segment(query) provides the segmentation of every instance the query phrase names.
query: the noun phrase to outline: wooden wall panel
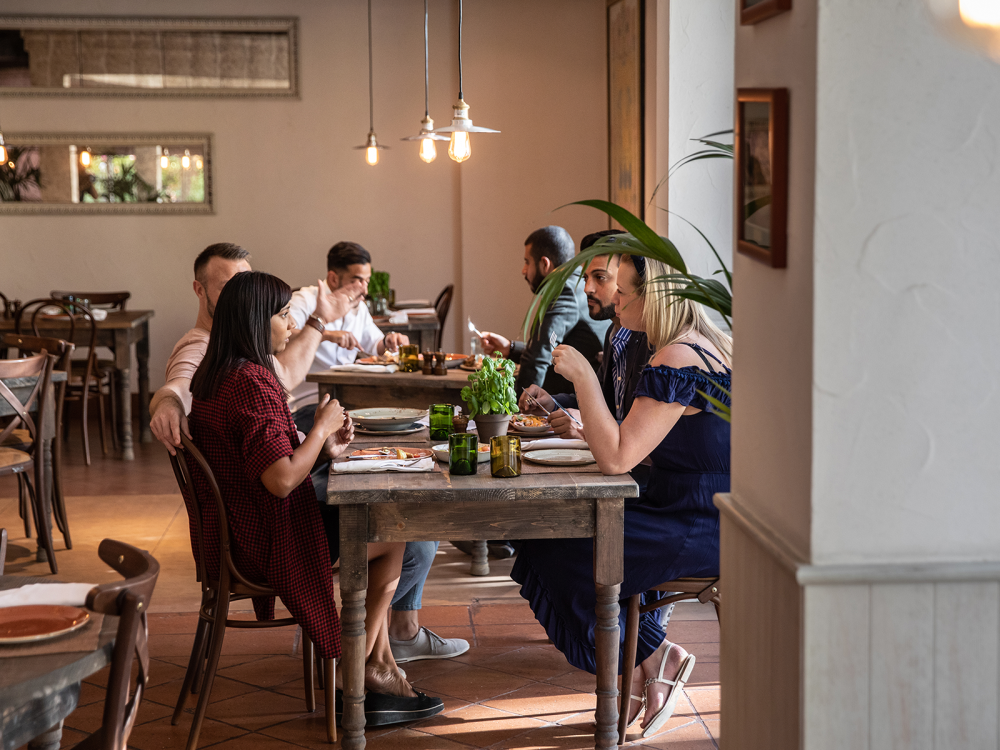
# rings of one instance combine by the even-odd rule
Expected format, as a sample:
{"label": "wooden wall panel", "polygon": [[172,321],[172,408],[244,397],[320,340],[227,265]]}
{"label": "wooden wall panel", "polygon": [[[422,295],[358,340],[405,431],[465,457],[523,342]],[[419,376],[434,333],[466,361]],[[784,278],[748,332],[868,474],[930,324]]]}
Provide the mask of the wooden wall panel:
{"label": "wooden wall panel", "polygon": [[722,747],[743,750],[796,750],[801,744],[801,690],[802,609],[801,590],[792,572],[778,563],[752,538],[723,514],[721,566],[723,593],[721,652]]}
{"label": "wooden wall panel", "polygon": [[609,0],[607,11],[608,27],[609,199],[641,218],[644,213],[644,14],[643,0]]}

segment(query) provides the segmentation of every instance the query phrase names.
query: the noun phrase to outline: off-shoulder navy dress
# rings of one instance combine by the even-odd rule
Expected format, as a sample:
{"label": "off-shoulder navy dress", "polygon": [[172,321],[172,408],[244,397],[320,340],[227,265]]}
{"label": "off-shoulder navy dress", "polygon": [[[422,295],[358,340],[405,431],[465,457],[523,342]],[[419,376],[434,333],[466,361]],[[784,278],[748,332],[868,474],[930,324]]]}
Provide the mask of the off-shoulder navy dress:
{"label": "off-shoulder navy dress", "polygon": [[[624,578],[621,590],[622,599],[649,591],[651,587],[678,577],[707,577],[719,574],[719,514],[713,503],[713,494],[730,490],[730,424],[712,412],[713,407],[698,391],[708,394],[727,404],[731,383],[731,371],[717,367],[714,372],[695,367],[646,366],[641,376],[634,395],[701,409],[698,413],[682,417],[650,456],[653,463],[646,492],[635,500],[626,500],[624,522]],[[511,574],[554,644],[574,666],[596,674],[595,627],[595,591],[593,577],[593,547],[591,539],[525,540]],[[639,664],[654,652],[666,637],[660,623],[660,610],[641,615],[637,658]],[[620,634],[624,638],[625,606],[620,613]],[[694,346],[704,360],[705,350]]]}

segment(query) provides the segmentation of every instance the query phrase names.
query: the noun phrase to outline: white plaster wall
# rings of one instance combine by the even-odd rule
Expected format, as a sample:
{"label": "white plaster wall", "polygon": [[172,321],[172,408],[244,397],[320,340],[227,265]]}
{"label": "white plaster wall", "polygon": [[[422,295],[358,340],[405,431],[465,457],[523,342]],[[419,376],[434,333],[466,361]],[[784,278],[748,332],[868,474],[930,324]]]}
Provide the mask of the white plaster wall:
{"label": "white plaster wall", "polygon": [[923,3],[872,3],[866,0],[820,0],[818,48],[816,237],[815,242],[815,359],[813,397],[813,562],[984,560],[1000,559],[1000,462],[997,457],[1000,301],[995,284],[1000,275],[1000,147],[1000,66],[953,45],[935,31]]}
{"label": "white plaster wall", "polygon": [[[165,361],[176,339],[194,323],[196,309],[191,266],[196,253],[212,242],[235,241],[252,251],[255,268],[278,274],[294,286],[312,283],[325,272],[325,252],[338,240],[352,238],[372,251],[377,269],[388,270],[400,298],[433,297],[449,282],[457,291],[444,339],[446,348],[464,344],[456,329],[463,312],[480,311],[483,326],[512,333],[519,326],[530,295],[519,273],[524,236],[545,223],[564,223],[576,239],[607,222],[582,208],[551,215],[552,209],[571,200],[607,196],[605,5],[603,0],[543,0],[497,3],[475,0],[465,2],[465,84],[474,122],[504,130],[501,135],[475,137],[472,160],[458,166],[441,150],[430,166],[417,159],[417,145],[397,140],[416,131],[423,113],[422,2],[391,0],[374,3],[375,125],[381,141],[392,147],[373,170],[352,147],[363,142],[368,129],[366,6],[364,0],[217,0],[209,6],[195,0],[155,0],[138,5],[128,0],[3,0],[2,11],[13,14],[279,15],[300,17],[300,100],[230,99],[2,98],[2,123],[6,131],[213,132],[216,214],[196,217],[0,216],[0,290],[23,301],[57,288],[130,289],[133,308],[154,308],[150,371],[153,388],[162,383]],[[457,0],[431,0],[431,114],[439,125],[448,123],[457,94]]]}
{"label": "white plaster wall", "polygon": [[[676,164],[682,157],[705,148],[691,139],[733,128],[734,51],[735,17],[731,0],[669,0],[669,164]],[[732,160],[700,160],[680,168],[660,190],[669,192],[665,202],[657,193],[657,203],[673,212],[668,218],[669,237],[677,245],[692,272],[707,277],[719,268],[718,262],[705,242],[685,220],[704,232],[728,267],[732,268],[733,176]],[[713,140],[732,144],[732,136],[716,136]]]}
{"label": "white plaster wall", "polygon": [[732,485],[734,495],[804,559],[808,559],[811,521],[810,509],[812,446],[811,406],[812,398],[813,217],[815,172],[816,0],[795,0],[792,10],[752,26],[736,26],[735,80],[737,88],[788,87],[790,101],[788,236],[788,268],[774,269],[737,252],[734,258],[734,357],[732,453]]}

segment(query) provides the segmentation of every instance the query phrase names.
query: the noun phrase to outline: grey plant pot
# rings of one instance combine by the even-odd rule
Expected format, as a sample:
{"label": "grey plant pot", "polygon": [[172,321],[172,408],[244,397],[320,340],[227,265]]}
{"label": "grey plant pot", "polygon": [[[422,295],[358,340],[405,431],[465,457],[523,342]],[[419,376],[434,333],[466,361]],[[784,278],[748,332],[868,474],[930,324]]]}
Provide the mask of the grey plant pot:
{"label": "grey plant pot", "polygon": [[510,414],[488,414],[490,415],[479,414],[474,418],[479,438],[480,444],[489,444],[490,438],[507,434],[510,420]]}

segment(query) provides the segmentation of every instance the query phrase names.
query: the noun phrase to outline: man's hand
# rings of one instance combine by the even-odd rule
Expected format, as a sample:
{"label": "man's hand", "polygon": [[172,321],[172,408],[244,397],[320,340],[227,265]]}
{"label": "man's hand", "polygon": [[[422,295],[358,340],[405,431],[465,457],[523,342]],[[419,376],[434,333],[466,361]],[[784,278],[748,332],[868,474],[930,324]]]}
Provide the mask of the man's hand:
{"label": "man's hand", "polygon": [[360,345],[355,336],[351,333],[347,331],[325,331],[323,335],[323,341],[331,342],[345,349],[359,349]]}
{"label": "man's hand", "polygon": [[531,401],[531,398],[535,399],[545,411],[553,411],[556,407],[554,400],[546,391],[536,384],[530,384],[521,395],[519,401],[519,409],[521,413],[530,414],[543,414],[543,411]]}
{"label": "man's hand", "polygon": [[332,459],[337,458],[344,454],[355,437],[354,424],[349,415],[348,415],[344,424],[341,429],[329,436],[325,442],[323,452]]}
{"label": "man's hand", "polygon": [[562,410],[553,411],[548,420],[551,427],[556,433],[558,437],[565,439],[575,439],[586,440],[584,432],[573,423],[566,412],[568,412],[578,419],[581,419],[579,410],[574,409],[568,409],[564,411]]}
{"label": "man's hand", "polygon": [[181,432],[190,439],[191,435],[188,424],[188,420],[182,404],[176,396],[169,396],[162,399],[151,417],[150,427],[153,434],[167,449],[171,455],[176,455],[176,448],[181,446]]}
{"label": "man's hand", "polygon": [[490,332],[482,332],[481,340],[485,355],[492,355],[495,351],[499,351],[505,358],[509,357],[511,349],[511,341],[503,336]]}
{"label": "man's hand", "polygon": [[383,338],[378,347],[380,351],[377,353],[382,353],[386,351],[397,352],[400,345],[407,345],[410,343],[408,337],[404,334],[396,332],[390,332]]}
{"label": "man's hand", "polygon": [[341,319],[353,308],[355,300],[363,293],[360,286],[356,283],[339,288],[330,293],[325,292],[325,288],[321,280],[318,284],[317,304],[314,312],[327,323]]}

